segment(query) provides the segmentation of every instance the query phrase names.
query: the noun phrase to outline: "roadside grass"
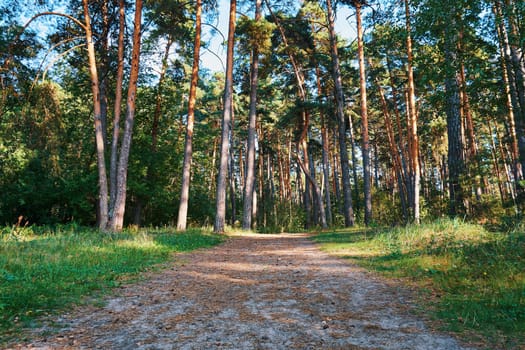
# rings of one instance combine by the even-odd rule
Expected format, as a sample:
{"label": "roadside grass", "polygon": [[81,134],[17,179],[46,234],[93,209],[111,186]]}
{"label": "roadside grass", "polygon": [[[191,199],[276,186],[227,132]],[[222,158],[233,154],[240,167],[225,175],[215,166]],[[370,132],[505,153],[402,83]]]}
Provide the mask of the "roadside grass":
{"label": "roadside grass", "polygon": [[86,296],[96,297],[121,284],[139,278],[138,273],[157,268],[174,258],[172,253],[188,251],[218,244],[225,238],[197,229],[189,230],[181,234],[170,228],[160,229],[143,229],[114,234],[104,234],[92,229],[71,225],[56,227],[30,227],[19,230],[14,235],[11,228],[0,229],[0,339],[7,340],[16,336],[21,328],[33,326],[39,316],[56,312],[74,304],[79,304],[86,300]]}
{"label": "roadside grass", "polygon": [[494,347],[508,349],[525,347],[525,232],[502,233],[488,232],[481,226],[445,219],[422,225],[382,229],[355,229],[324,233],[315,236],[315,241],[320,243],[325,251],[347,258],[360,265],[390,277],[408,279],[420,287],[423,307],[431,306],[432,313],[447,330],[463,333],[471,339]]}

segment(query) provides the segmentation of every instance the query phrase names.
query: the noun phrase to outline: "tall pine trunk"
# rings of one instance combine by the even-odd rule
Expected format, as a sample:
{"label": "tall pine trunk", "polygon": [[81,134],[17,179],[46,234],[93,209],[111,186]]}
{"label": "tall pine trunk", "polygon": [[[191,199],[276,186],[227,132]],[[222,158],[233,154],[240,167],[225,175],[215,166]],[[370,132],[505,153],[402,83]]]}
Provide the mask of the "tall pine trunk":
{"label": "tall pine trunk", "polygon": [[119,0],[119,24],[118,47],[118,62],[115,94],[113,122],[113,132],[111,148],[110,165],[110,187],[109,221],[113,215],[115,200],[117,189],[117,176],[118,154],[118,145],[120,133],[120,120],[121,114],[122,92],[124,69],[124,45],[125,23],[125,0]]}
{"label": "tall pine trunk", "polygon": [[410,176],[411,194],[411,204],[414,223],[419,224],[420,222],[420,174],[419,151],[419,144],[417,120],[417,113],[415,99],[415,91],[413,71],[413,55],[412,50],[411,27],[409,1],[405,0],[405,9],[407,40],[407,63],[408,85],[408,119],[409,123],[408,127],[409,133]]}
{"label": "tall pine trunk", "polygon": [[188,108],[186,133],[184,155],[183,169],[181,187],[181,192],[177,223],[177,230],[181,231],[186,230],[187,224],[187,217],[189,197],[189,190],[191,178],[191,167],[193,151],[192,143],[193,143],[194,120],[196,99],[196,94],[198,81],[201,37],[202,0],[196,0],[196,15],[195,32],[192,73],[190,86]]}
{"label": "tall pine trunk", "polygon": [[[326,207],[327,225],[332,226],[333,222],[331,206],[330,181],[330,173],[329,150],[329,145],[328,134],[326,125],[325,114],[323,110],[320,111],[321,127],[322,155],[323,170],[325,197]],[[319,99],[319,103],[321,103],[324,93],[322,89],[321,80],[321,75],[319,66],[316,62],[316,81]]]}
{"label": "tall pine trunk", "polygon": [[133,44],[131,65],[130,78],[127,95],[125,127],[121,146],[117,174],[117,189],[115,201],[114,215],[112,217],[109,226],[112,231],[118,231],[122,230],[124,218],[126,199],[127,179],[128,163],[132,137],[135,113],[135,108],[140,57],[141,28],[142,12],[142,0],[136,0],[135,5],[135,12],[133,38]]}
{"label": "tall pine trunk", "polygon": [[[245,230],[249,230],[252,225],[252,210],[254,190],[255,180],[255,142],[256,130],[257,108],[257,93],[258,81],[259,59],[259,51],[256,43],[252,51],[251,77],[250,86],[250,95],[249,118],[246,159],[246,172],[243,200],[243,215],[242,228]],[[262,0],[256,0],[255,19],[256,21],[260,21]]]}
{"label": "tall pine trunk", "polygon": [[367,93],[366,86],[366,78],[364,52],[363,35],[363,30],[361,14],[361,4],[359,1],[355,1],[357,29],[358,53],[360,84],[360,97],[361,119],[362,156],[363,160],[364,197],[364,219],[365,225],[369,225],[372,219],[372,201],[371,194],[370,161],[370,151],[368,125]]}
{"label": "tall pine trunk", "polygon": [[225,228],[226,206],[226,190],[228,171],[228,165],[232,111],[233,87],[233,65],[234,39],[236,15],[236,0],[231,0],[230,5],[229,24],[227,58],[225,83],[224,94],[224,102],[222,120],[222,125],[221,142],[219,164],[219,171],[217,180],[216,203],[216,213],[214,225],[214,233],[224,233]]}
{"label": "tall pine trunk", "polygon": [[91,20],[87,0],[83,0],[83,5],[85,21],[85,27],[91,83],[93,97],[94,121],[96,148],[97,157],[98,177],[99,195],[97,209],[98,227],[102,230],[106,230],[108,219],[108,189],[105,159],[105,149],[103,125],[101,115],[101,108],[99,82],[91,24]]}
{"label": "tall pine trunk", "polygon": [[452,33],[445,33],[445,60],[450,63],[447,68],[447,76],[445,81],[446,97],[447,131],[448,135],[448,157],[449,179],[449,194],[450,198],[449,209],[450,216],[464,215],[465,213],[463,188],[461,182],[464,171],[464,157],[462,137],[462,125],[460,111],[461,107],[459,85],[456,68],[453,63],[457,61],[456,42]]}
{"label": "tall pine trunk", "polygon": [[327,8],[328,14],[330,43],[332,63],[332,72],[335,86],[336,102],[336,107],[339,135],[338,139],[342,178],[343,195],[345,226],[349,227],[354,225],[354,216],[352,202],[352,198],[350,182],[350,176],[349,161],[346,143],[346,122],[344,112],[344,98],[338,53],[337,48],[337,42],[335,32],[334,18],[335,14],[332,8],[332,4],[331,0],[327,0]]}

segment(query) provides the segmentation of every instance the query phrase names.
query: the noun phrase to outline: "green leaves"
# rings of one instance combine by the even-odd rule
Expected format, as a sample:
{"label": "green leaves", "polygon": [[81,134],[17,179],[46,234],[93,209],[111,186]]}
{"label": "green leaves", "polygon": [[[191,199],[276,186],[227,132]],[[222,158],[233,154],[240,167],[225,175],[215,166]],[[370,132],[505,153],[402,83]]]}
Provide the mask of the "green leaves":
{"label": "green leaves", "polygon": [[272,48],[272,38],[273,32],[276,28],[275,24],[270,22],[265,19],[261,19],[257,21],[243,15],[238,21],[236,31],[237,35],[237,39],[241,44],[241,49],[245,52],[250,52],[253,48],[257,47],[257,48],[261,54],[269,54]]}

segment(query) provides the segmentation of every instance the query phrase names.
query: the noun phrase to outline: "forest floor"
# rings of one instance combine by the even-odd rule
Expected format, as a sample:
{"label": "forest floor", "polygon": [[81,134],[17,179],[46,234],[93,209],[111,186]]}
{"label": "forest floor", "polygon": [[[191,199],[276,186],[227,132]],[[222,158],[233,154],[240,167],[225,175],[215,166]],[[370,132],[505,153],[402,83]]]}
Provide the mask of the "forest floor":
{"label": "forest floor", "polygon": [[319,250],[306,234],[291,234],[269,235],[234,235],[220,246],[178,255],[172,264],[160,272],[151,273],[141,282],[121,287],[102,304],[78,307],[54,319],[44,321],[44,326],[31,330],[26,343],[10,345],[12,349],[281,349],[401,349],[436,350],[473,349],[450,336],[434,331],[415,310],[410,291],[396,281],[388,281]]}

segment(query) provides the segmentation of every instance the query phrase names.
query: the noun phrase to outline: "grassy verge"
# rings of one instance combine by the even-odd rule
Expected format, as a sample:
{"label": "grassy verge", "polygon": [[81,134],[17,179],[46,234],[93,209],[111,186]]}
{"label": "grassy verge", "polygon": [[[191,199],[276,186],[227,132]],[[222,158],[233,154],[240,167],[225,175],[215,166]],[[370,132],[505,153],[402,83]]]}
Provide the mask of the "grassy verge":
{"label": "grassy verge", "polygon": [[491,348],[495,347],[508,349],[525,347],[525,253],[525,236],[524,232],[502,233],[491,233],[478,226],[447,220],[441,220],[429,224],[400,228],[369,230],[358,229],[320,234],[314,238],[328,252],[348,258],[360,265],[391,277],[407,278],[430,292],[422,295],[424,303],[431,303],[434,315],[445,324],[446,329],[464,333],[487,344]]}
{"label": "grassy verge", "polygon": [[138,273],[153,268],[159,264],[171,260],[173,252],[181,252],[215,245],[221,242],[223,238],[196,230],[178,234],[169,229],[159,230],[145,230],[115,234],[104,234],[90,229],[71,226],[56,228],[27,228],[13,236],[8,229],[4,229],[0,238],[0,339],[7,339],[16,335],[20,328],[30,326],[38,316],[54,312],[72,304],[82,302],[85,296],[97,294],[136,277]]}

